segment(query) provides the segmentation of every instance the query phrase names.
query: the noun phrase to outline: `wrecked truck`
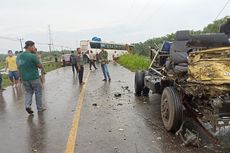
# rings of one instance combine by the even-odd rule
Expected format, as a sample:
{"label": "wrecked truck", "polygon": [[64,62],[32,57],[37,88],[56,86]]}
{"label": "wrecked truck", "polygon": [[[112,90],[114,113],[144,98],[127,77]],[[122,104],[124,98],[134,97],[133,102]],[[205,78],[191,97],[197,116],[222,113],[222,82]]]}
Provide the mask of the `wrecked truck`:
{"label": "wrecked truck", "polygon": [[[148,96],[150,91],[161,95],[161,115],[164,126],[167,131],[180,133],[185,121],[185,114],[191,115],[209,134],[213,138],[215,143],[220,142],[216,136],[220,128],[230,126],[230,37],[224,34],[218,33],[194,35],[189,31],[177,31],[174,42],[169,42],[165,41],[159,49],[153,51],[151,65],[147,71],[137,71],[135,74],[135,92],[136,96]],[[188,138],[184,138],[184,141],[188,141]]]}

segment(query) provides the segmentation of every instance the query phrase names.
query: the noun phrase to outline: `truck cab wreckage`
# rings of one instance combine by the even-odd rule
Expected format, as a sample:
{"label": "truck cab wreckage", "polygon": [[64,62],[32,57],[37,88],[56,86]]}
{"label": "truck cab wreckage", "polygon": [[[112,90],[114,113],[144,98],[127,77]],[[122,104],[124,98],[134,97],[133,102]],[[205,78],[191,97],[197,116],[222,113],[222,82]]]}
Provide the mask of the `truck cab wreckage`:
{"label": "truck cab wreckage", "polygon": [[148,71],[137,71],[135,75],[135,90],[136,96],[148,96],[150,90],[154,93],[161,94],[161,115],[164,126],[167,131],[174,132],[182,138],[184,145],[191,144],[199,146],[201,140],[200,135],[192,130],[185,128],[187,120],[185,116],[188,116],[194,120],[203,130],[203,132],[207,134],[213,143],[222,145],[221,130],[230,127],[230,36],[219,33],[195,35],[190,34],[190,31],[177,31],[175,40],[172,42],[164,42],[161,48],[157,50],[153,50],[152,61]]}

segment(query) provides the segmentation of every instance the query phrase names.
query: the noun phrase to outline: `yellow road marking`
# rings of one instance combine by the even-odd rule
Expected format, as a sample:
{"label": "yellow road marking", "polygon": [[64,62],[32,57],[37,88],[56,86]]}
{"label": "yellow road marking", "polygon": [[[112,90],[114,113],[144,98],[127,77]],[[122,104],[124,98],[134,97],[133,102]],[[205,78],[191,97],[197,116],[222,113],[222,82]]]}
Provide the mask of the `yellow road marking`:
{"label": "yellow road marking", "polygon": [[85,83],[85,85],[83,85],[79,95],[78,104],[77,102],[76,110],[74,116],[74,118],[72,122],[72,126],[70,131],[67,143],[65,153],[74,153],[75,146],[77,138],[78,129],[80,117],[81,110],[83,105],[85,90],[89,79],[90,73],[90,71],[89,71],[86,78]]}

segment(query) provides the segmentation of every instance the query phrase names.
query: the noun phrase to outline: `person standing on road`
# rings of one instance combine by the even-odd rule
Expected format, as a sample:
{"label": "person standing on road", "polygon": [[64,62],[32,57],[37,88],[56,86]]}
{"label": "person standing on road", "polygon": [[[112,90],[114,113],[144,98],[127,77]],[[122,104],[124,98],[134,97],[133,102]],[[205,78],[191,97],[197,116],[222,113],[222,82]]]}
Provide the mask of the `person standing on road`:
{"label": "person standing on road", "polygon": [[2,80],[3,82],[1,71],[0,73],[0,92],[3,92],[5,90],[2,86]]}
{"label": "person standing on road", "polygon": [[35,47],[35,43],[32,41],[26,41],[25,43],[25,47],[26,51],[20,54],[17,58],[17,63],[22,79],[23,84],[25,91],[25,106],[26,110],[29,114],[33,114],[33,111],[31,107],[32,105],[32,99],[34,92],[35,94],[36,104],[38,112],[42,112],[46,110],[46,109],[42,107],[42,88],[39,79],[39,75],[38,68],[42,69],[43,70],[44,69],[38,58],[35,54],[36,50]]}
{"label": "person standing on road", "polygon": [[76,53],[73,52],[75,51],[71,51],[70,60],[70,62],[72,66],[72,70],[74,75],[75,75],[75,69],[77,73],[78,72],[77,67],[77,57]]}
{"label": "person standing on road", "polygon": [[92,64],[95,69],[96,71],[97,68],[95,64],[96,56],[93,52],[92,49],[89,54],[90,70],[92,70],[91,67],[92,69]]}
{"label": "person standing on road", "polygon": [[227,17],[227,22],[221,25],[220,28],[220,33],[225,33],[225,34],[230,36],[230,16]]}
{"label": "person standing on road", "polygon": [[6,62],[5,70],[6,72],[8,68],[9,72],[9,78],[11,82],[11,85],[14,87],[16,87],[18,83],[19,77],[18,70],[16,62],[16,57],[10,49],[8,52],[8,57],[7,55]]}
{"label": "person standing on road", "polygon": [[111,79],[108,68],[107,63],[108,65],[108,52],[103,49],[105,48],[102,48],[100,54],[99,54],[101,65],[102,70],[104,77],[103,81],[107,81],[107,80],[111,81]]}
{"label": "person standing on road", "polygon": [[77,48],[77,64],[79,76],[78,79],[79,77],[79,83],[80,85],[84,85],[83,79],[84,71],[84,65],[83,56],[80,48]]}

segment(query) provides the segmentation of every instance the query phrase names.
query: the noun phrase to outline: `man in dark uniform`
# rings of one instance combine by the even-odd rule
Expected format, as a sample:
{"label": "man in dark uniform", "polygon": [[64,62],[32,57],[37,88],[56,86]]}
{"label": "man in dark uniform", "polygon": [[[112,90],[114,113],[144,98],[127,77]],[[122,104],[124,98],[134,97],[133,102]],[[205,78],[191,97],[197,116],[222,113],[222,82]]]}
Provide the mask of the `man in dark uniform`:
{"label": "man in dark uniform", "polygon": [[225,33],[226,35],[230,35],[230,16],[227,17],[227,22],[220,26],[220,33]]}

